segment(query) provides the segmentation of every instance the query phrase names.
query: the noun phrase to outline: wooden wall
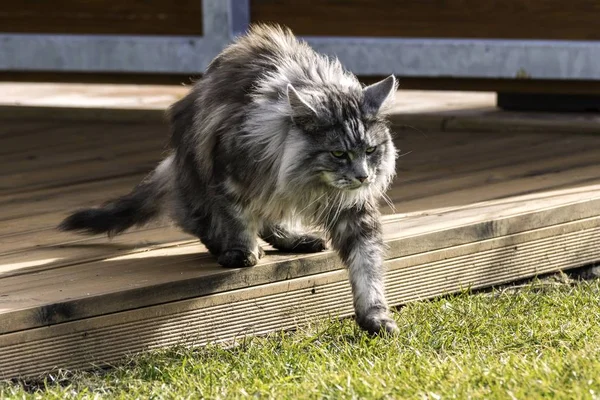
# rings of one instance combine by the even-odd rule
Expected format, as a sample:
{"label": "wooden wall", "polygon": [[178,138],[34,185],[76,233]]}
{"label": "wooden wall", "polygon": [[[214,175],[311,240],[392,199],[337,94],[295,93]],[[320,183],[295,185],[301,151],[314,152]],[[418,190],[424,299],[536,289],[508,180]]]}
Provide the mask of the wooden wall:
{"label": "wooden wall", "polygon": [[22,0],[20,1],[3,1],[0,10],[0,32],[11,33],[92,34],[174,35],[202,35],[202,5],[201,0],[39,0]]}
{"label": "wooden wall", "polygon": [[287,25],[300,35],[412,37],[531,39],[600,40],[600,0],[388,0],[323,0],[308,2],[304,0],[250,0],[251,21],[274,21]]}

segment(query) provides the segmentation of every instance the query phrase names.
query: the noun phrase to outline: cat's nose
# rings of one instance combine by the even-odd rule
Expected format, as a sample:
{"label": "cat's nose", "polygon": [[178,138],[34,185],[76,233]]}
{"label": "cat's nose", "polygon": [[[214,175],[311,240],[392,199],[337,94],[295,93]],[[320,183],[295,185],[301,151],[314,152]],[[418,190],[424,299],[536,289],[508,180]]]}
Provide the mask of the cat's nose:
{"label": "cat's nose", "polygon": [[356,178],[360,183],[364,183],[368,178],[368,176],[357,176]]}

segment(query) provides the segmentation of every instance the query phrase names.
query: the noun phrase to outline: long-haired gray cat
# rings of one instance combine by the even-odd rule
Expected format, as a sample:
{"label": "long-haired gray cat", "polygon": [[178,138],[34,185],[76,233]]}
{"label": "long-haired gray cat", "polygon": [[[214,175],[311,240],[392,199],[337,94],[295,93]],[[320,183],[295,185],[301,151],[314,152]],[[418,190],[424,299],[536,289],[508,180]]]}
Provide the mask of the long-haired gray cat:
{"label": "long-haired gray cat", "polygon": [[100,208],[79,211],[61,222],[60,229],[114,235],[166,213],[185,231],[198,237],[224,267],[251,267],[264,254],[256,241],[259,236],[278,250],[289,252],[317,252],[325,249],[324,239],[294,228],[299,220],[304,226],[324,228],[349,271],[358,325],[371,333],[397,331],[396,325],[389,315],[384,293],[382,232],[378,203],[394,176],[396,152],[383,113],[393,98],[397,83],[393,75],[369,87],[362,87],[354,75],[344,70],[339,62],[318,54],[284,28],[258,25],[228,47],[212,61],[205,73],[187,96],[173,105],[168,113],[172,127],[172,153],[128,195],[109,202]]}

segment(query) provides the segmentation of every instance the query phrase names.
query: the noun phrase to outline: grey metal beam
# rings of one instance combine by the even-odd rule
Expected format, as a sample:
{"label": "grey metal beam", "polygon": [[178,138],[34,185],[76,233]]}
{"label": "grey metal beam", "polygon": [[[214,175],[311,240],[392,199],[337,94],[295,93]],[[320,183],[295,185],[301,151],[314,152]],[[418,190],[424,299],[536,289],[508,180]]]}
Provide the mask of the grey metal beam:
{"label": "grey metal beam", "polygon": [[222,49],[223,43],[189,37],[108,36],[58,35],[1,35],[0,40],[0,71],[50,71],[73,72],[118,72],[163,73],[197,73],[203,71],[211,60]]}
{"label": "grey metal beam", "polygon": [[307,41],[317,50],[337,57],[351,70],[359,74],[370,75],[383,75],[394,73],[400,76],[503,78],[568,79],[600,79],[600,41],[561,41],[513,40],[433,39],[307,37]]}

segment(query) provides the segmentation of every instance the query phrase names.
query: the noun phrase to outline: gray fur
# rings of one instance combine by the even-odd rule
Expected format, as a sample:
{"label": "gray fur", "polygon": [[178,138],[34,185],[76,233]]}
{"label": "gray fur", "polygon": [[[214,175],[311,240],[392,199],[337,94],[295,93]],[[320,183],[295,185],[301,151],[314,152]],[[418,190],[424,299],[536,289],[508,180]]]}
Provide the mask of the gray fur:
{"label": "gray fur", "polygon": [[[173,105],[169,111],[172,130],[172,153],[146,181],[143,192],[129,194],[142,209],[148,209],[148,187],[160,194],[161,206],[154,206],[151,211],[165,210],[182,229],[198,237],[225,267],[254,266],[262,253],[256,240],[259,236],[280,250],[303,252],[322,251],[325,247],[325,240],[296,228],[299,224],[313,228],[324,228],[349,271],[358,325],[370,332],[397,331],[395,323],[389,318],[383,283],[383,245],[378,204],[394,176],[396,154],[384,116],[385,110],[391,103],[397,82],[392,76],[363,89],[355,76],[344,70],[339,62],[318,54],[284,28],[259,25],[253,27],[247,35],[239,38],[212,61],[202,79],[197,82],[187,96]],[[124,227],[147,222],[147,216],[135,213],[116,229],[90,229],[98,220],[85,224],[86,211],[78,213],[77,225],[63,224],[64,229],[85,229],[93,231],[120,232]]]}

